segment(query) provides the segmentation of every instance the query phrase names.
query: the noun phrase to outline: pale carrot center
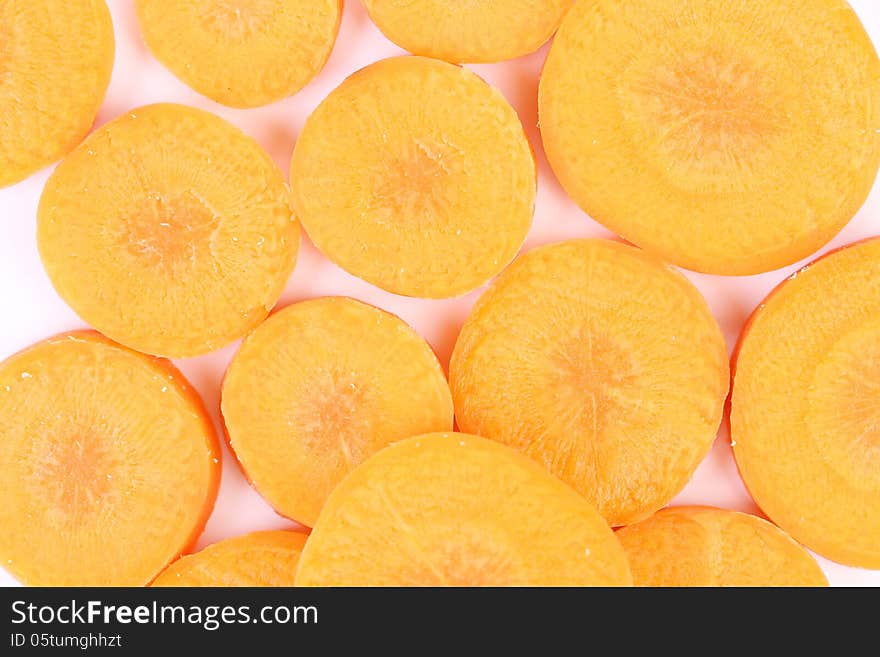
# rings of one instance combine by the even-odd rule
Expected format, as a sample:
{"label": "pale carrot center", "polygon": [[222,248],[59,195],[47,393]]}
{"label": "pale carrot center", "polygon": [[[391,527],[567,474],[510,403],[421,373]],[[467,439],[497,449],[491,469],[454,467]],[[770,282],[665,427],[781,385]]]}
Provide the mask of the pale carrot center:
{"label": "pale carrot center", "polygon": [[551,384],[561,397],[558,407],[569,416],[567,426],[578,425],[581,435],[588,435],[594,438],[600,435],[611,411],[623,405],[627,400],[623,391],[634,372],[631,354],[618,341],[585,328],[574,335],[568,343],[562,344],[556,354],[556,370],[557,380]]}
{"label": "pale carrot center", "polygon": [[72,429],[41,441],[38,446],[40,451],[34,454],[33,465],[34,485],[48,496],[48,514],[57,515],[59,519],[89,515],[99,512],[109,491],[114,488],[114,476],[119,471],[114,457],[99,435],[85,427],[82,431]]}
{"label": "pale carrot center", "polygon": [[153,192],[121,223],[123,230],[122,240],[128,252],[154,266],[176,267],[187,264],[195,264],[199,254],[209,251],[211,238],[220,224],[219,219],[206,203],[193,192],[189,191],[170,197],[158,192]]}
{"label": "pale carrot center", "polygon": [[371,452],[369,437],[375,434],[375,429],[369,426],[369,414],[364,408],[368,401],[368,394],[356,372],[346,371],[329,371],[314,379],[309,396],[298,403],[292,412],[290,422],[299,434],[306,449],[324,458],[331,453],[341,457],[341,465],[352,467],[362,462]]}
{"label": "pale carrot center", "polygon": [[376,179],[373,194],[375,207],[388,214],[390,219],[406,221],[433,220],[445,216],[449,205],[447,201],[450,190],[451,165],[460,152],[450,145],[429,140],[413,139],[403,151],[389,160],[387,166]]}
{"label": "pale carrot center", "polygon": [[705,44],[700,48],[681,51],[664,51],[659,58],[644,59],[631,71],[622,93],[625,118],[633,124],[639,139],[656,153],[674,181],[696,180],[726,186],[749,180],[753,167],[767,150],[769,140],[780,133],[783,125],[767,76],[742,53],[733,52],[720,44]]}

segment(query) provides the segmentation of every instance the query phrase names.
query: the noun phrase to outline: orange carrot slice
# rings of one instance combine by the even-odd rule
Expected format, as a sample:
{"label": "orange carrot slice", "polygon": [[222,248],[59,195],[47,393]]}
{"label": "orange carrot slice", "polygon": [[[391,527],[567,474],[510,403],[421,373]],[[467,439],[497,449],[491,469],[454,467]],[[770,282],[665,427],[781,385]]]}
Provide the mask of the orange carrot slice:
{"label": "orange carrot slice", "polygon": [[470,71],[440,61],[419,57],[398,57],[377,62],[352,75],[330,94],[308,119],[297,142],[291,163],[291,184],[294,207],[312,241],[332,261],[353,274],[388,291],[409,296],[439,298],[458,296],[484,284],[513,260],[531,226],[536,192],[536,172],[533,154],[517,114],[500,93]]}
{"label": "orange carrot slice", "polygon": [[771,519],[801,543],[830,559],[854,566],[880,569],[880,406],[877,395],[880,384],[880,239],[875,238],[823,257],[778,287],[760,306],[744,329],[736,357],[731,416],[732,443],[741,475],[759,506]]}
{"label": "orange carrot slice", "polygon": [[572,4],[572,0],[484,0],[464,3],[445,0],[364,0],[364,4],[372,19],[384,34],[393,42],[414,54],[434,57],[452,62],[496,62],[521,56],[535,51],[549,39]]}
{"label": "orange carrot slice", "polygon": [[61,586],[143,586],[197,539],[212,508],[220,480],[219,447],[213,425],[195,391],[171,363],[131,351],[93,332],[75,332],[54,337],[24,350],[0,364],[0,527],[0,563],[25,584]]}
{"label": "orange carrot slice", "polygon": [[590,0],[576,3],[563,21],[547,59],[540,82],[539,107],[541,132],[549,162],[564,188],[589,215],[628,240],[674,264],[707,273],[737,275],[769,271],[801,260],[829,241],[859,210],[872,186],[880,163],[880,61],[859,19],[845,0],[736,0]]}
{"label": "orange carrot slice", "polygon": [[87,323],[120,343],[143,352],[170,357],[191,356],[211,351],[243,336],[265,318],[278,299],[293,268],[299,244],[299,229],[289,207],[289,194],[280,171],[258,144],[225,121],[206,112],[171,103],[140,108],[115,120],[96,132],[59,165],[45,187],[38,210],[38,243],[43,263],[58,293]]}
{"label": "orange carrot slice", "polygon": [[464,434],[434,434],[410,438],[385,448],[352,472],[331,494],[301,557],[296,582],[297,586],[503,586],[507,585],[620,586],[632,583],[627,562],[617,539],[593,507],[574,491],[521,454],[495,442]]}
{"label": "orange carrot slice", "polygon": [[334,45],[342,13],[342,0],[249,0],[243,3],[224,0],[136,0],[137,13],[144,40],[155,56],[174,74],[192,88],[219,103],[240,108],[256,107],[286,98],[303,88],[324,66]]}
{"label": "orange carrot slice", "polygon": [[634,247],[601,240],[577,240],[538,248],[519,258],[478,301],[460,334],[451,360],[450,377],[459,429],[507,443],[534,458],[589,499],[613,526],[637,522],[663,507],[683,488],[717,436],[729,382],[727,349],[719,328],[701,294],[681,275]]}
{"label": "orange carrot slice", "polygon": [[673,507],[661,511],[648,519],[616,532],[628,556],[636,586],[685,587],[735,586],[740,587],[791,586],[827,586],[827,580],[816,561],[799,545],[785,533],[765,520],[748,514],[706,507]]}
{"label": "orange carrot slice", "polygon": [[196,553],[181,557],[162,572],[152,583],[152,587],[277,587],[292,586],[300,554],[305,544],[307,536],[299,532],[280,531],[260,531],[227,539],[211,545]]}
{"label": "orange carrot slice", "polygon": [[0,188],[18,182],[67,154],[82,141],[91,128],[104,98],[110,79],[114,61],[114,37],[111,16],[104,0],[0,0]]}
{"label": "orange carrot slice", "polygon": [[420,433],[453,429],[453,409],[450,391],[440,363],[425,340],[396,316],[352,299],[333,297],[296,303],[274,314],[246,339],[227,370],[222,392],[222,412],[230,444],[252,483],[280,513],[312,527],[328,495],[343,477],[363,460],[392,441]]}

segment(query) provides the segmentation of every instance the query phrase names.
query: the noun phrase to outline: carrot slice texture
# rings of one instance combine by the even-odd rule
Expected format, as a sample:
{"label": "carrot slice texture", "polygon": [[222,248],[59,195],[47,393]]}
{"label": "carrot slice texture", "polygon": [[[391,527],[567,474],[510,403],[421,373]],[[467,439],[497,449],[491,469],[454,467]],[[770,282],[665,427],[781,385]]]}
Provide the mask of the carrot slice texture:
{"label": "carrot slice texture", "polygon": [[16,183],[62,157],[79,144],[91,128],[105,95],[113,67],[115,46],[112,21],[104,0],[0,0],[0,142],[0,188]]}
{"label": "carrot slice texture", "polygon": [[297,564],[307,537],[303,532],[280,531],[260,531],[220,541],[207,547],[196,553],[181,557],[162,572],[152,583],[152,587],[288,587],[293,586]]}
{"label": "carrot slice texture", "polygon": [[439,298],[461,295],[487,282],[514,258],[531,225],[536,191],[535,161],[518,116],[502,95],[470,71],[436,60],[419,57],[398,57],[377,62],[352,75],[324,100],[307,121],[295,147],[290,171],[294,206],[310,238],[328,258],[351,273],[385,290],[408,296]]}
{"label": "carrot slice texture", "polygon": [[604,240],[576,240],[538,248],[519,258],[478,301],[461,332],[452,356],[450,378],[459,429],[506,443],[531,456],[592,501],[611,525],[622,525],[641,520],[664,506],[681,490],[711,446],[720,423],[729,381],[727,351],[721,332],[701,295],[684,277],[636,248]]}
{"label": "carrot slice texture", "polygon": [[342,0],[249,0],[245,3],[226,0],[136,0],[136,9],[144,40],[153,53],[173,74],[195,90],[221,104],[241,108],[256,107],[286,98],[303,88],[324,66],[334,45],[342,14]]}
{"label": "carrot slice texture", "polygon": [[98,130],[58,166],[44,189],[38,212],[38,243],[43,264],[58,293],[87,323],[126,346],[159,356],[184,357],[209,352],[239,338],[260,323],[276,303],[293,268],[299,244],[299,228],[290,209],[288,191],[280,171],[257,143],[223,120],[206,112],[174,104],[159,104],[136,109]]}
{"label": "carrot slice texture", "polygon": [[222,389],[222,411],[229,442],[249,479],[277,511],[308,526],[313,526],[328,495],[350,470],[390,442],[421,433],[453,429],[452,397],[442,367],[427,342],[398,317],[352,299],[333,297],[296,303],[276,313],[246,339],[227,370]]}
{"label": "carrot slice texture", "polygon": [[77,332],[60,335],[30,347],[0,364],[0,527],[16,529],[0,532],[0,564],[25,584],[51,586],[143,586],[197,539],[212,509],[220,479],[220,449],[212,423],[196,393],[171,362],[135,353],[92,332]]}
{"label": "carrot slice texture", "polygon": [[364,0],[364,4],[372,19],[383,33],[393,42],[414,54],[434,57],[452,62],[495,62],[515,58],[535,51],[551,38],[573,0],[485,0],[475,3],[450,2],[446,0]]}
{"label": "carrot slice texture", "polygon": [[617,535],[627,554],[636,586],[682,587],[757,587],[778,586],[819,587],[828,585],[827,579],[814,559],[788,535],[767,521],[749,514],[707,507],[673,507],[661,511],[648,519],[620,530]]}
{"label": "carrot slice texture", "polygon": [[749,490],[764,513],[801,543],[829,559],[853,566],[880,568],[880,407],[877,394],[880,382],[880,239],[874,238],[821,258],[779,286],[755,312],[743,332],[735,360],[731,418],[731,430],[737,464]]}
{"label": "carrot slice texture", "polygon": [[412,437],[383,449],[355,470],[333,491],[303,552],[296,579],[297,586],[622,586],[631,584],[629,568],[619,542],[595,509],[573,490],[516,451],[492,441],[470,435],[446,433]]}
{"label": "carrot slice texture", "polygon": [[563,187],[588,214],[628,240],[679,266],[715,274],[752,274],[772,270],[804,258],[829,241],[856,214],[872,186],[880,160],[880,61],[856,14],[844,0],[717,0],[591,0],[576,3],[564,20],[551,49],[539,84],[540,126],[548,158]]}

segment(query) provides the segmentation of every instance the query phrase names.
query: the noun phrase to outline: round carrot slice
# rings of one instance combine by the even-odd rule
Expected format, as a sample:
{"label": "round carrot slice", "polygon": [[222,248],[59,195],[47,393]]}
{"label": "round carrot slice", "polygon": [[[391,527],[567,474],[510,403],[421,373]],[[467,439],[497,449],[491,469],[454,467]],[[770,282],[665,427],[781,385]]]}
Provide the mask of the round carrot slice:
{"label": "round carrot slice", "polygon": [[152,587],[288,587],[293,586],[297,564],[307,536],[301,532],[280,531],[261,531],[227,539],[211,545],[196,553],[181,557],[162,572],[152,583]]}
{"label": "round carrot slice", "polygon": [[530,455],[589,499],[611,525],[624,525],[643,519],[668,503],[684,486],[714,441],[720,422],[729,381],[727,353],[723,336],[701,295],[684,277],[634,247],[601,240],[577,240],[539,248],[518,259],[477,303],[462,330],[452,357],[450,374],[457,421],[461,430],[504,442]]}
{"label": "round carrot slice", "polygon": [[95,133],[60,164],[47,183],[38,209],[38,244],[45,268],[58,293],[86,322],[118,342],[145,353],[181,358],[205,353],[238,339],[262,321],[277,301],[294,266],[299,242],[299,229],[289,207],[289,194],[280,171],[254,141],[213,114],[178,105],[162,104],[140,108],[113,121]]}
{"label": "round carrot slice", "polygon": [[333,297],[296,303],[278,312],[247,337],[228,369],[222,388],[222,411],[229,442],[252,483],[279,513],[312,527],[329,493],[352,468],[392,441],[427,432],[453,429],[453,409],[450,391],[442,367],[428,343],[398,317],[352,299]]}
{"label": "round carrot slice", "polygon": [[621,529],[616,533],[627,554],[636,586],[679,587],[714,587],[718,586],[751,587],[784,586],[813,587],[828,586],[827,579],[814,559],[788,535],[765,520],[748,514],[707,507],[675,507],[662,510],[647,520]]}
{"label": "round carrot slice", "polygon": [[772,520],[805,546],[835,561],[854,566],[880,569],[880,370],[876,367],[880,356],[880,239],[876,238],[825,256],[782,284],[762,304],[745,327],[736,355],[731,417],[732,443],[741,475],[757,503]]}
{"label": "round carrot slice", "polygon": [[0,527],[0,564],[25,584],[49,586],[143,586],[198,538],[213,506],[220,478],[220,449],[212,423],[196,393],[170,362],[136,353],[91,332],[75,332],[54,337],[14,355],[0,365]]}
{"label": "round carrot slice", "polygon": [[443,62],[419,57],[398,57],[377,62],[351,76],[326,98],[306,122],[293,153],[291,176],[294,206],[310,238],[327,257],[351,273],[389,291],[403,295],[438,298],[456,296],[483,285],[514,258],[531,225],[536,189],[535,158],[516,114],[500,93],[469,71]]}
{"label": "round carrot slice", "polygon": [[144,40],[157,59],[181,80],[195,90],[221,104],[241,108],[257,107],[288,97],[303,88],[324,66],[334,45],[342,15],[342,0],[249,0],[245,3],[226,0],[136,0],[136,9]]}
{"label": "round carrot slice", "polygon": [[434,57],[452,62],[495,62],[515,58],[535,51],[553,35],[566,12],[572,4],[572,0],[484,0],[474,3],[450,2],[446,0],[364,0],[364,4],[372,19],[389,40],[414,54]]}
{"label": "round carrot slice", "polygon": [[466,434],[432,434],[407,439],[383,449],[350,474],[330,496],[301,557],[295,584],[302,586],[619,586],[632,584],[628,564],[618,541],[591,504],[528,458],[498,443]]}
{"label": "round carrot slice", "polygon": [[680,266],[715,274],[752,274],[776,269],[808,256],[832,238],[856,214],[872,186],[880,160],[880,62],[855,13],[844,0],[697,0],[594,0],[576,3],[564,20],[550,52],[539,84],[540,126],[548,158],[563,187],[588,214],[628,240]]}
{"label": "round carrot slice", "polygon": [[79,144],[91,128],[105,95],[113,67],[115,46],[111,17],[104,0],[0,0],[0,188],[18,182],[62,157]]}

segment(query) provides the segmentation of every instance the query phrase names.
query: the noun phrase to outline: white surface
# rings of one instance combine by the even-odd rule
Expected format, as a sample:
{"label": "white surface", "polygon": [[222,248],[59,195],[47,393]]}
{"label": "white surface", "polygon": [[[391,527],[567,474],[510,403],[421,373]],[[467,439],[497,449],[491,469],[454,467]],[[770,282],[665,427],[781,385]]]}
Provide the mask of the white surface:
{"label": "white surface", "polygon": [[[293,145],[306,117],[322,98],[352,72],[376,60],[403,52],[380,35],[357,0],[348,0],[336,48],[325,70],[299,95],[263,108],[242,111],[226,108],[196,94],[166,71],[145,49],[139,34],[131,0],[110,0],[116,34],[116,61],[110,88],[95,127],[129,109],[155,102],[179,102],[212,111],[240,127],[263,145],[286,174]],[[35,242],[35,215],[40,194],[51,170],[47,169],[0,193],[0,360],[31,343],[59,332],[85,326],[55,293],[40,264]],[[345,294],[377,305],[401,316],[430,341],[446,366],[459,328],[479,292],[455,300],[429,301],[402,298],[379,290],[337,269],[304,240],[299,261],[280,303],[329,294]],[[537,212],[527,247],[573,237],[610,236],[609,232],[588,218],[566,197],[547,166],[537,131],[537,81],[547,47],[533,55],[505,63],[470,67],[501,89],[519,112],[538,158],[540,179]],[[292,523],[276,515],[243,478],[232,458],[226,453],[220,497],[199,546],[254,529],[293,527]],[[768,274],[737,279],[687,273],[707,298],[732,348],[746,318],[771,288],[801,266],[796,265]],[[710,454],[676,502],[706,504],[752,512],[758,512],[738,477],[724,428]],[[236,344],[217,352],[199,358],[177,361],[217,418],[219,382]],[[854,220],[821,252],[880,232],[880,197],[876,186],[867,203]],[[880,573],[844,567],[819,559],[832,584],[879,586]],[[880,44],[880,4],[875,0],[850,0],[875,42]],[[15,579],[0,570],[0,585],[16,585]]]}

